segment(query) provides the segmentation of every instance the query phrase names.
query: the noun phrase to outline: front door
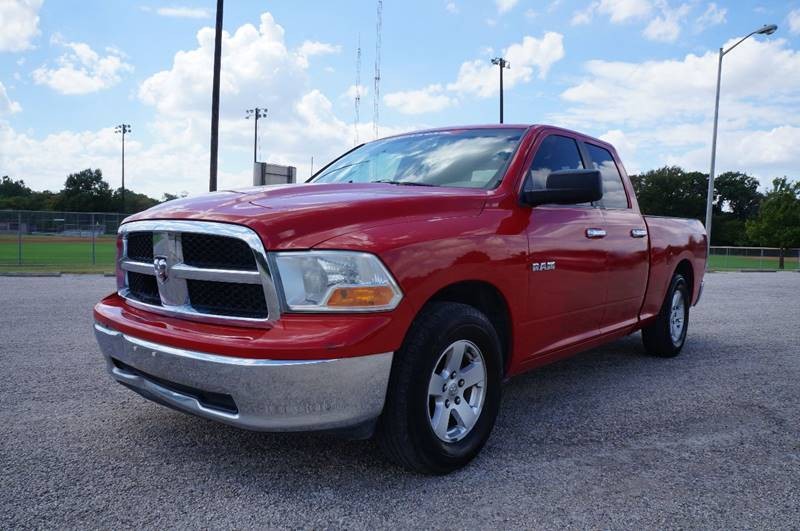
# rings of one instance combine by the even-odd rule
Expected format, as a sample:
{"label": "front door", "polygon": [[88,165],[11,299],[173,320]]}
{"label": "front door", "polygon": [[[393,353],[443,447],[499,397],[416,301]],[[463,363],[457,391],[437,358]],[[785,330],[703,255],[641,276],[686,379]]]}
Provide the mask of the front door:
{"label": "front door", "polygon": [[[590,204],[580,205],[544,205],[533,208],[528,229],[529,251],[529,323],[526,327],[527,351],[534,356],[544,354],[590,338],[598,334],[605,301],[606,256],[603,238],[604,222],[602,209]],[[585,168],[576,139],[559,135],[549,135],[541,143],[526,174],[525,190],[545,188],[547,176],[553,171]]]}

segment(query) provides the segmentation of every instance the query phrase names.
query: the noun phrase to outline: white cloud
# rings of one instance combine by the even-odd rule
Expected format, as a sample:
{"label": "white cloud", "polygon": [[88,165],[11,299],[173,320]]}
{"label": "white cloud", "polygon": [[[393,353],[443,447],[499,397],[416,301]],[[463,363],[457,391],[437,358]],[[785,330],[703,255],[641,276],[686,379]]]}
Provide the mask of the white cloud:
{"label": "white cloud", "polygon": [[789,26],[790,32],[794,34],[800,34],[800,9],[795,9],[790,12],[787,17],[787,21]]}
{"label": "white cloud", "polygon": [[571,19],[570,24],[574,26],[580,25],[584,25],[588,24],[592,21],[594,13],[597,7],[596,3],[586,6],[585,8],[574,11]]}
{"label": "white cloud", "polygon": [[38,28],[39,18],[38,13],[43,0],[1,0],[0,5],[0,52],[5,51],[17,52],[33,48],[32,40],[41,33]]}
{"label": "white cloud", "polygon": [[88,44],[76,42],[62,42],[59,35],[52,38],[53,44],[62,46],[70,50],[57,59],[57,66],[52,68],[43,65],[32,72],[33,79],[38,84],[46,85],[62,94],[73,95],[90,93],[109,88],[117,84],[121,79],[122,74],[132,71],[133,67],[124,61],[121,52],[113,48],[106,48],[107,55],[102,56],[93,50]]}
{"label": "white cloud", "polygon": [[396,109],[403,114],[420,114],[439,111],[452,106],[456,103],[456,100],[446,94],[441,84],[433,84],[419,90],[414,90],[394,92],[385,95],[383,99],[388,106]]}
{"label": "white cloud", "polygon": [[589,24],[597,13],[608,16],[610,21],[616,24],[643,19],[650,15],[653,9],[653,3],[649,0],[594,0],[580,9],[574,11],[570,22],[572,26]]}
{"label": "white cloud", "polygon": [[21,105],[17,102],[12,100],[8,94],[5,87],[1,81],[0,84],[0,117],[16,113],[21,111],[22,109]]}
{"label": "white cloud", "polygon": [[[717,51],[709,51],[700,56],[691,54],[679,59],[641,62],[588,61],[585,65],[587,76],[560,94],[567,108],[548,117],[554,122],[586,130],[604,131],[634,167],[648,169],[666,163],[681,164],[688,168],[707,171],[717,63]],[[751,171],[765,178],[785,173],[795,176],[800,165],[800,152],[789,143],[797,141],[800,128],[800,116],[795,110],[800,107],[800,51],[791,49],[785,40],[748,39],[725,59],[721,102],[719,149],[721,168]]]}
{"label": "white cloud", "polygon": [[690,11],[690,6],[687,4],[682,4],[675,8],[670,7],[666,2],[660,2],[661,15],[651,20],[644,30],[643,35],[650,40],[664,42],[672,42],[676,41],[680,34],[682,23]]}
{"label": "white cloud", "polygon": [[449,1],[445,3],[445,8],[448,12],[452,14],[456,14],[460,12],[458,5],[453,1]]}
{"label": "white cloud", "polygon": [[341,46],[317,41],[312,41],[306,40],[298,47],[297,52],[298,59],[304,68],[308,67],[308,60],[311,56],[341,53]]}
{"label": "white cloud", "polygon": [[519,0],[495,0],[495,4],[497,8],[498,13],[501,14],[507,13],[515,7]]}
{"label": "white cloud", "polygon": [[197,8],[178,6],[173,6],[171,7],[161,7],[156,9],[155,12],[159,15],[167,17],[198,19],[206,19],[211,17],[211,12],[205,8]]}
{"label": "white cloud", "polygon": [[600,0],[597,5],[597,9],[600,13],[608,15],[612,23],[619,23],[646,17],[652,11],[653,5],[649,0]]}
{"label": "white cloud", "polygon": [[[521,42],[513,44],[504,50],[502,56],[511,63],[511,68],[504,73],[504,82],[506,87],[511,88],[520,83],[530,82],[535,69],[539,78],[545,78],[551,66],[564,57],[563,35],[555,32],[548,32],[540,39],[526,35]],[[457,80],[447,85],[448,90],[464,94],[474,94],[480,97],[490,97],[498,92],[496,66],[492,65],[487,59],[477,59],[472,61],[464,62],[460,67]]]}
{"label": "white cloud", "polygon": [[715,2],[712,2],[708,4],[706,9],[703,14],[696,19],[696,24],[699,29],[702,29],[717,25],[722,24],[727,22],[727,8],[719,8]]}

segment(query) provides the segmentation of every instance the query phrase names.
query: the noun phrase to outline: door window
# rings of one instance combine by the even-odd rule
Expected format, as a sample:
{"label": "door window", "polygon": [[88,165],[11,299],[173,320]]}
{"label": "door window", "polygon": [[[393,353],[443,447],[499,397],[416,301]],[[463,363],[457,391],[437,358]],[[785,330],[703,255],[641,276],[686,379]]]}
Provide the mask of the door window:
{"label": "door window", "polygon": [[592,160],[594,168],[601,172],[603,184],[603,197],[600,203],[604,208],[625,209],[629,207],[627,197],[618,168],[611,153],[604,148],[587,143],[585,145]]}
{"label": "door window", "polygon": [[543,140],[528,171],[524,187],[525,191],[545,189],[548,175],[554,171],[584,168],[577,143],[573,138],[557,135],[550,135]]}

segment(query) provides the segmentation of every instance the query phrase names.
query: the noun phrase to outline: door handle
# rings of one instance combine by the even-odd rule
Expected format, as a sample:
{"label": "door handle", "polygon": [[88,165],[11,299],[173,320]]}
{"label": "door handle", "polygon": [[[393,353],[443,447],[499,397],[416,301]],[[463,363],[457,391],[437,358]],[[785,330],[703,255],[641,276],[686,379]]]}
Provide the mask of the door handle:
{"label": "door handle", "polygon": [[592,239],[597,239],[606,237],[606,232],[604,229],[596,228],[587,228],[585,232],[586,237]]}
{"label": "door handle", "polygon": [[630,233],[631,237],[636,238],[642,238],[646,236],[647,236],[647,231],[646,229],[638,228],[633,228],[635,229],[631,229]]}

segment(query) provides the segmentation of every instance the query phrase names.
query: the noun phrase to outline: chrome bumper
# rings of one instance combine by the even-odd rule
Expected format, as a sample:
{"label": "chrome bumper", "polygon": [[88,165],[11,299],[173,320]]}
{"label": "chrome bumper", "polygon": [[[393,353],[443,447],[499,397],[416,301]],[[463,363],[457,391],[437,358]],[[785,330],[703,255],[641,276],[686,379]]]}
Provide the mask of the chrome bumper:
{"label": "chrome bumper", "polygon": [[391,352],[359,357],[323,360],[291,361],[236,358],[185,350],[138,339],[95,323],[95,335],[113,378],[146,398],[181,411],[247,429],[269,431],[335,430],[367,425],[379,416],[383,408],[393,354]]}

